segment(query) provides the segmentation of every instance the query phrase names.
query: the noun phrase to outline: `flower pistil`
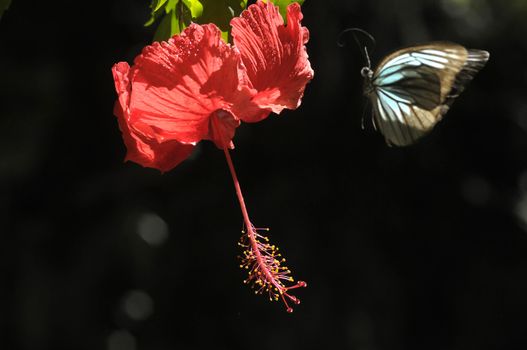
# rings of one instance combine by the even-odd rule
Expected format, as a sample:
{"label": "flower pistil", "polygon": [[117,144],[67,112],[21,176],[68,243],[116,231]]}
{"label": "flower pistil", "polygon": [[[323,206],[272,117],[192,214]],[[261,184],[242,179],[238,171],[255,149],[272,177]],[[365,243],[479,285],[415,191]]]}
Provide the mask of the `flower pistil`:
{"label": "flower pistil", "polygon": [[271,301],[277,301],[281,298],[285,304],[287,312],[291,313],[294,310],[288,304],[287,299],[298,305],[301,301],[294,296],[289,294],[288,291],[294,289],[308,286],[304,281],[299,281],[295,284],[287,287],[284,283],[293,283],[294,280],[288,267],[282,264],[287,260],[278,252],[279,248],[273,244],[269,243],[269,238],[258,232],[270,230],[268,228],[258,229],[251,225],[247,231],[242,230],[242,236],[238,244],[244,249],[243,254],[240,258],[241,260],[240,268],[244,269],[248,271],[248,277],[243,282],[250,285],[255,290],[255,294],[262,294],[267,292]]}

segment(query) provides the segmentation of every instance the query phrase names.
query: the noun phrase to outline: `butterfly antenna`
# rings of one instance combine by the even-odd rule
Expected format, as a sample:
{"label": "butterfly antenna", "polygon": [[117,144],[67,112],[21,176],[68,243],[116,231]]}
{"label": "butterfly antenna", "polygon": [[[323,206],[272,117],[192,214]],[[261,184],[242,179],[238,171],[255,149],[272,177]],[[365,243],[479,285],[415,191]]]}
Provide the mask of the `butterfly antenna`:
{"label": "butterfly antenna", "polygon": [[364,48],[364,52],[367,63],[367,67],[371,69],[371,61],[369,56],[367,47],[365,45]]}
{"label": "butterfly antenna", "polygon": [[349,28],[342,31],[338,36],[337,45],[341,47],[345,47],[345,42],[342,41],[342,36],[347,33],[351,32],[353,36],[355,41],[361,50],[361,52],[364,56],[364,58],[367,63],[367,67],[371,69],[371,61],[368,52],[367,46],[363,46],[361,42],[355,33],[357,32],[362,34],[368,38],[372,44],[372,48],[371,52],[373,52],[376,42],[373,36],[364,30],[359,28]]}

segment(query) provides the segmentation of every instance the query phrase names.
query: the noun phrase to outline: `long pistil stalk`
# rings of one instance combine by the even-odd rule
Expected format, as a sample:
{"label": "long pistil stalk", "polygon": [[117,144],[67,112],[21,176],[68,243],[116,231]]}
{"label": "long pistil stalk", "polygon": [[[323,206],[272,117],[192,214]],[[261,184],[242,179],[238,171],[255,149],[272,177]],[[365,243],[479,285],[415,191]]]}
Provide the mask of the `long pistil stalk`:
{"label": "long pistil stalk", "polygon": [[291,271],[281,264],[286,261],[278,252],[278,248],[274,245],[270,244],[268,238],[257,232],[263,229],[256,229],[251,222],[246,207],[239,182],[237,176],[228,148],[224,147],[223,149],[233,181],[236,193],[241,209],[246,229],[243,232],[243,236],[240,244],[245,250],[240,267],[245,268],[248,272],[248,278],[243,282],[251,283],[257,294],[268,293],[271,300],[275,300],[282,299],[286,307],[287,312],[291,312],[294,310],[288,304],[287,299],[291,300],[294,304],[299,304],[300,300],[294,296],[288,294],[288,290],[307,286],[306,282],[300,281],[293,285],[286,287],[283,282],[294,282],[293,278],[289,275]]}

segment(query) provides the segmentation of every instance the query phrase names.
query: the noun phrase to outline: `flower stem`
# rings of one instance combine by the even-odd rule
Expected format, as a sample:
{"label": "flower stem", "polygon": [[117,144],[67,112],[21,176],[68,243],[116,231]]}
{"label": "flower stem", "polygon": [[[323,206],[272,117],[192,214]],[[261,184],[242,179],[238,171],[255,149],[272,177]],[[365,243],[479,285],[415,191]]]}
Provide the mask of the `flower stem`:
{"label": "flower stem", "polygon": [[245,234],[249,244],[240,243],[241,246],[247,248],[241,267],[249,270],[249,277],[244,283],[252,282],[258,295],[267,290],[271,300],[275,300],[282,299],[286,307],[287,312],[291,312],[294,310],[287,303],[286,297],[295,304],[299,304],[300,300],[286,292],[289,290],[306,286],[306,282],[300,281],[292,286],[286,287],[282,281],[293,282],[293,278],[289,276],[290,270],[286,267],[280,264],[285,261],[278,252],[278,248],[268,243],[268,239],[257,232],[258,231],[251,222],[248,213],[234,166],[228,148],[224,147],[223,149],[233,181],[236,193],[241,209],[245,225],[247,229]]}

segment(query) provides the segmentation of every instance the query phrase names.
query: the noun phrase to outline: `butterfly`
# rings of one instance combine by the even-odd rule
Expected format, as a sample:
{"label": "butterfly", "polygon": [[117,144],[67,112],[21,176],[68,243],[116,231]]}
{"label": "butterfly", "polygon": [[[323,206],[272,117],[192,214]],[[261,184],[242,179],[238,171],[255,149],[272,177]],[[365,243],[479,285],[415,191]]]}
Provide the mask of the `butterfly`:
{"label": "butterfly", "polygon": [[[434,42],[426,44],[407,47],[396,51],[385,57],[378,65],[376,69],[372,70],[366,47],[364,48],[368,64],[360,70],[364,81],[363,93],[369,98],[372,105],[373,119],[374,125],[384,136],[388,145],[404,146],[412,144],[430,132],[447,112],[454,101],[478,72],[484,67],[489,58],[489,53],[483,50],[467,49],[461,45],[449,42]],[[358,28],[349,29],[359,31],[367,35],[373,40],[370,34]]]}

